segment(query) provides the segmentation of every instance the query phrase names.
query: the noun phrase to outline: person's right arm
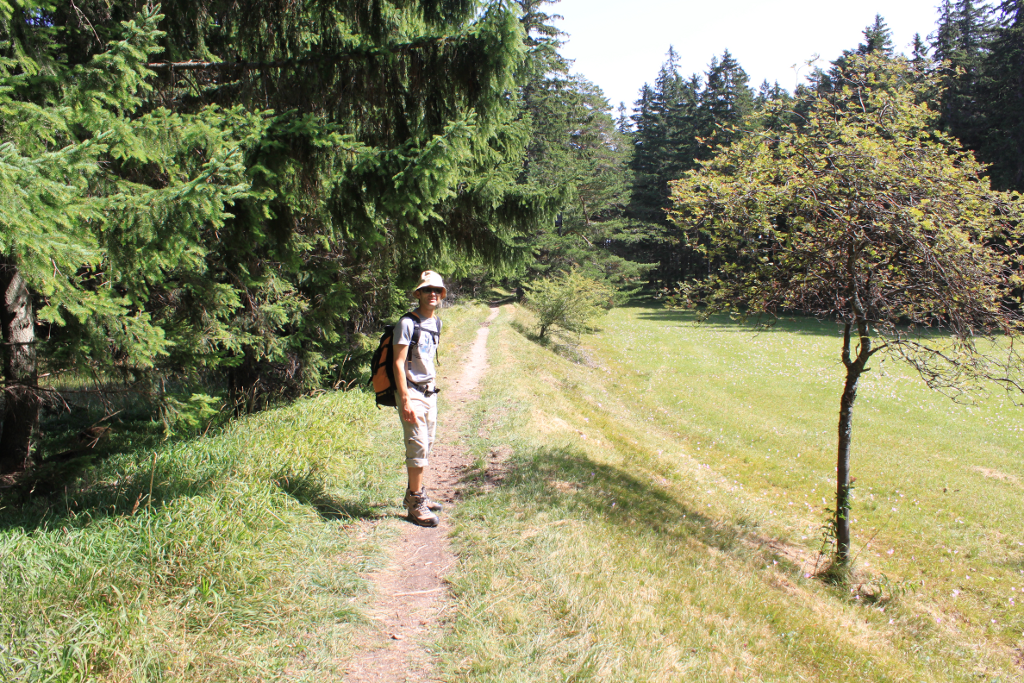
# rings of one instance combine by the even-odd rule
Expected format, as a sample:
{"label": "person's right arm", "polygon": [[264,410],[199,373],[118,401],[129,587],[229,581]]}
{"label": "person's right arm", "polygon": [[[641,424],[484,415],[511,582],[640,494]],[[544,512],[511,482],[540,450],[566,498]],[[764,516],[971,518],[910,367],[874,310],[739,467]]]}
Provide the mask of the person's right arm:
{"label": "person's right arm", "polygon": [[396,401],[402,421],[412,424],[416,422],[416,416],[411,406],[405,367],[407,356],[410,347],[406,344],[395,344],[393,348],[394,352],[394,375],[396,382]]}

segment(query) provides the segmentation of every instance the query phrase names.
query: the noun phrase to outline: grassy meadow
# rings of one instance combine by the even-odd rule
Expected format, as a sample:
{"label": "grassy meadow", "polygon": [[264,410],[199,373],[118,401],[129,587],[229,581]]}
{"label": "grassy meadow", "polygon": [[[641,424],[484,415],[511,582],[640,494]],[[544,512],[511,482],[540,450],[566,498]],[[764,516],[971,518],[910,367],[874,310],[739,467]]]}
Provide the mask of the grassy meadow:
{"label": "grassy meadow", "polygon": [[[853,471],[856,481],[853,520],[856,572],[851,586],[829,586],[814,578],[826,515],[834,496],[835,437],[842,378],[839,331],[811,320],[783,321],[772,331],[758,333],[723,318],[697,327],[688,315],[645,306],[614,310],[580,347],[536,344],[529,312],[506,307],[491,329],[492,370],[484,385],[485,397],[466,436],[477,457],[472,496],[457,511],[456,544],[463,559],[451,581],[458,608],[442,644],[451,681],[1010,681],[1024,678],[1024,548],[1019,534],[1024,522],[1021,412],[1000,394],[981,396],[974,405],[960,406],[926,388],[903,367],[876,363],[863,381],[854,414]],[[494,465],[497,453],[512,454],[504,467]]]}
{"label": "grassy meadow", "polygon": [[[837,330],[811,320],[783,321],[772,331],[759,333],[724,319],[697,326],[690,315],[641,306],[613,310],[596,335],[537,343],[530,312],[510,304],[490,327],[490,369],[462,437],[475,458],[463,500],[451,515],[459,561],[448,573],[452,599],[433,644],[444,680],[483,682],[556,681],[1017,681],[1024,677],[1024,589],[1022,412],[996,393],[962,406],[924,388],[905,368],[876,363],[861,385],[854,417],[854,581],[845,587],[816,580],[824,521],[834,493],[835,435],[842,374]],[[378,627],[365,615],[372,595],[364,573],[380,564],[401,523],[402,469],[394,412],[376,410],[371,395],[356,391],[321,395],[245,418],[204,436],[124,449],[63,490],[0,504],[0,681],[335,681],[360,632]],[[451,377],[488,309],[479,304],[446,309],[441,373]]]}
{"label": "grassy meadow", "polygon": [[[403,517],[404,463],[400,453],[400,432],[394,411],[375,408],[372,393],[355,391],[324,394],[235,421],[213,434],[134,448],[122,433],[119,441],[128,446],[62,490],[21,500],[9,496],[0,500],[0,681],[337,681],[355,633],[375,627],[364,615],[370,589],[361,574],[378,566]],[[489,311],[483,306],[464,306],[445,311],[445,353],[457,358]]]}

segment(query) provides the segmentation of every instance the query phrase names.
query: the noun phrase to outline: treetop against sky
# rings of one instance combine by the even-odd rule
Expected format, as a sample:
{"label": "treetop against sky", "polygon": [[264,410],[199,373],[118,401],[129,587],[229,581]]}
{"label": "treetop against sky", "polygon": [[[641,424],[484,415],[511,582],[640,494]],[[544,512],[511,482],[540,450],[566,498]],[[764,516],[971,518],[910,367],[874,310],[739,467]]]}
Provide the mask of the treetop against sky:
{"label": "treetop against sky", "polygon": [[892,30],[896,50],[909,54],[914,33],[927,37],[935,28],[939,0],[876,0],[864,3],[831,3],[818,0],[782,0],[774,3],[761,0],[735,0],[729,3],[682,3],[675,0],[637,0],[627,4],[606,0],[563,0],[547,10],[565,17],[555,24],[568,34],[568,42],[560,51],[575,62],[574,69],[600,86],[614,108],[621,101],[631,108],[644,82],[652,84],[671,44],[680,55],[680,72],[685,75],[704,72],[711,58],[728,49],[750,75],[750,84],[756,88],[763,80],[776,81],[790,91],[811,71],[806,62],[819,55],[819,65],[826,66],[846,49],[854,49],[862,38],[861,32],[880,13]]}

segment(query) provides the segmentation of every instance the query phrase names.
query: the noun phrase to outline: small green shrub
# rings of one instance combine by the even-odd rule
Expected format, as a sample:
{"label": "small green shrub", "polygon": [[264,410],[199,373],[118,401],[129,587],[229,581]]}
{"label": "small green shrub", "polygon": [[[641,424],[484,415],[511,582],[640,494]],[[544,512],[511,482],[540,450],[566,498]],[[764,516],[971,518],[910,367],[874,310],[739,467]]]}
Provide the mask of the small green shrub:
{"label": "small green shrub", "polygon": [[193,434],[206,429],[221,416],[221,399],[202,393],[192,393],[186,398],[180,398],[170,395],[165,396],[160,409],[160,418],[164,428],[165,435],[169,436],[175,434]]}
{"label": "small green shrub", "polygon": [[558,328],[578,335],[592,330],[592,322],[616,305],[617,292],[607,284],[585,276],[574,268],[573,270],[527,285],[528,293],[524,303],[538,315],[538,335],[542,340],[550,329]]}

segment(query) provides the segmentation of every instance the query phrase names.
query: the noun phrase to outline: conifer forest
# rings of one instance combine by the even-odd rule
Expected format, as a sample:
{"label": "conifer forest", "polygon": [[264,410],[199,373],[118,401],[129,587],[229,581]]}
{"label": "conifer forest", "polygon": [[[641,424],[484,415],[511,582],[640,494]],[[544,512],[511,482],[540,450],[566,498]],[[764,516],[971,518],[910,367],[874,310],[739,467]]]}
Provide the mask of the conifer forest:
{"label": "conifer forest", "polygon": [[[452,300],[473,295],[487,285],[515,288],[574,271],[621,295],[680,291],[750,257],[738,243],[715,241],[714,231],[693,231],[678,181],[704,168],[741,168],[746,140],[804,131],[850,96],[854,75],[882,89],[912,84],[915,134],[972,163],[969,184],[986,188],[971,210],[1004,221],[984,238],[1020,255],[1020,193],[1024,191],[1024,0],[942,0],[938,25],[922,26],[911,54],[900,54],[881,15],[835,62],[817,67],[793,93],[774,83],[754,84],[731,52],[709,56],[704,72],[684,74],[674,49],[633,102],[615,106],[559,52],[566,37],[554,25],[557,0],[162,0],[0,0],[0,276],[4,387],[0,436],[0,475],[88,459],[88,450],[52,437],[80,410],[129,402],[171,431],[202,423],[208,414],[237,415],[319,390],[348,388],[363,381],[380,327],[406,309],[408,288],[427,267],[445,274]],[[996,308],[1019,295],[1020,280],[1011,278],[993,288]],[[817,314],[816,302],[793,299],[782,307]],[[749,215],[737,204],[729,216]]]}

